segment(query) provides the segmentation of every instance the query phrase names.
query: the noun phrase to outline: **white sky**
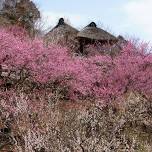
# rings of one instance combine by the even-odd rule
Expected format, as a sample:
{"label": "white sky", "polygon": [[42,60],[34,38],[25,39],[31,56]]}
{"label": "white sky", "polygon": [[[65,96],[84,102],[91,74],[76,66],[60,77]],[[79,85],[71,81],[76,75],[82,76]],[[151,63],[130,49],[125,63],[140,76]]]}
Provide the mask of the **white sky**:
{"label": "white sky", "polygon": [[75,27],[80,29],[87,25],[89,22],[94,21],[100,26],[103,26],[104,28],[109,30],[116,35],[122,34],[122,35],[126,36],[126,35],[148,41],[152,41],[152,16],[151,18],[152,12],[152,0],[72,0],[33,0],[37,4],[40,9],[42,13],[43,20],[45,24],[45,27],[51,27],[55,25],[60,17],[64,17],[69,19],[71,24]]}

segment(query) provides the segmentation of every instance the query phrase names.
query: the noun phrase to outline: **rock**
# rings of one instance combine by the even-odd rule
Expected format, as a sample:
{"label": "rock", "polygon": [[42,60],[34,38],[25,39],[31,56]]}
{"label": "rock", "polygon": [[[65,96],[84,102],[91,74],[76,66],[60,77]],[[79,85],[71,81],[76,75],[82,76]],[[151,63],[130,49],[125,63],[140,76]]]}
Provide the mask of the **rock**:
{"label": "rock", "polygon": [[31,30],[34,31],[34,27],[35,23],[40,17],[40,13],[38,9],[34,3],[30,0],[1,0],[0,5],[0,25],[2,26],[17,25],[23,27],[28,31],[30,32]]}

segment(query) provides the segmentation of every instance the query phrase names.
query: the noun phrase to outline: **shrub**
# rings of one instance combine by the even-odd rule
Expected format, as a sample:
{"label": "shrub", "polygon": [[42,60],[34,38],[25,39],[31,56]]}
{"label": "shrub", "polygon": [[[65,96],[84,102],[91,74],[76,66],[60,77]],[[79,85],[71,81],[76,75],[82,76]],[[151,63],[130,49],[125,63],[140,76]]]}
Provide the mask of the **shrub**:
{"label": "shrub", "polygon": [[[152,93],[152,54],[147,52],[148,44],[143,44],[137,45],[130,41],[127,45],[124,46],[122,50],[117,56],[113,57],[106,55],[98,55],[91,57],[72,57],[67,51],[66,47],[57,46],[52,44],[45,48],[42,40],[37,38],[31,41],[22,31],[21,29],[15,28],[12,30],[0,29],[0,65],[7,65],[8,74],[9,72],[8,78],[13,71],[18,72],[20,76],[19,80],[17,80],[17,83],[23,83],[23,76],[25,80],[29,80],[40,86],[44,86],[43,89],[49,87],[53,87],[47,84],[56,84],[59,86],[67,89],[66,95],[72,99],[83,98],[88,98],[97,100],[101,100],[110,101],[119,97],[129,90],[133,91],[138,92],[148,97],[150,97]],[[1,77],[1,84],[5,84],[8,79]],[[15,33],[17,30],[20,34],[16,35]]]}

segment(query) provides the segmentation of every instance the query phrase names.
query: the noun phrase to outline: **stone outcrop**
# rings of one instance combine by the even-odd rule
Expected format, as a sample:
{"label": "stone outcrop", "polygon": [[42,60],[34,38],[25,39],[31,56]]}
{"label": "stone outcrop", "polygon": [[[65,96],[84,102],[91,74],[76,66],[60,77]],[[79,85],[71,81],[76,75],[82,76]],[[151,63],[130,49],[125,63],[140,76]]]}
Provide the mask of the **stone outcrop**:
{"label": "stone outcrop", "polygon": [[40,13],[38,9],[34,3],[30,0],[2,0],[0,3],[0,24],[1,26],[12,25],[16,25],[21,26],[28,30],[29,31],[34,30],[34,26],[36,21],[40,18]]}

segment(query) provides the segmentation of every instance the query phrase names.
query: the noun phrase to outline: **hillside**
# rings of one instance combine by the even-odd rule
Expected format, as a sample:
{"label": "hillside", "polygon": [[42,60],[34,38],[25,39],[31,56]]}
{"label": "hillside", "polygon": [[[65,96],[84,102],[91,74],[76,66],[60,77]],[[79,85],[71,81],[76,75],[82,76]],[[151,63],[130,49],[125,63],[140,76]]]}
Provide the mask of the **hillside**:
{"label": "hillside", "polygon": [[[0,29],[0,152],[151,152],[152,146],[152,53],[148,43],[143,43],[133,40],[126,40],[121,36],[115,36],[96,25],[96,23],[92,22],[79,31],[66,23],[63,18],[59,19],[58,24],[42,38],[38,36],[32,37],[26,24],[18,24],[25,13],[30,11],[30,6],[36,9],[36,14],[31,19],[32,23],[32,29],[34,29],[34,23],[40,16],[39,12],[34,3],[25,0],[18,3],[15,1],[4,6],[1,0],[0,8],[3,12],[0,17],[1,23],[9,22],[7,27],[1,26]],[[10,19],[5,13],[10,9],[15,11],[15,17]],[[20,10],[24,10],[23,16]]]}

